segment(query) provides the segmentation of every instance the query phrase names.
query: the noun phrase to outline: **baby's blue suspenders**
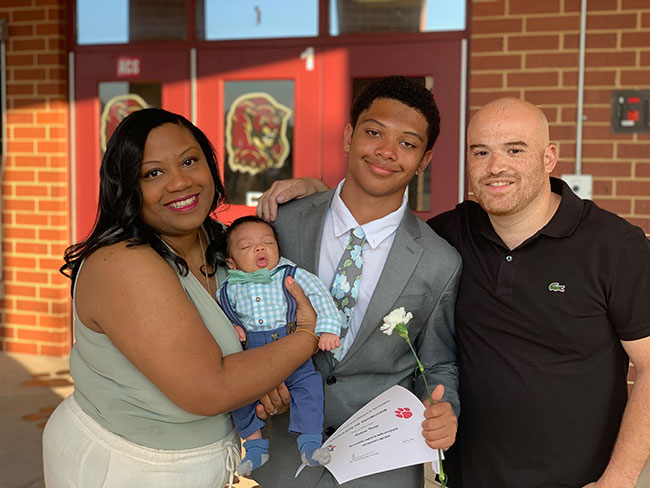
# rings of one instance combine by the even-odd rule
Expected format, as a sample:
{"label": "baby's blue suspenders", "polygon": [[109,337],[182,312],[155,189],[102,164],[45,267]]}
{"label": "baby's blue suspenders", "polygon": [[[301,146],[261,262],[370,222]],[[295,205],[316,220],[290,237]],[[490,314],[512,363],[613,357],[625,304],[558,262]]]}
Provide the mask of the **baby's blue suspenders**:
{"label": "baby's blue suspenders", "polygon": [[[285,281],[287,277],[294,277],[296,270],[296,266],[286,266],[284,272],[282,283],[282,287],[286,300],[287,305],[286,320],[286,334],[294,332],[296,328],[296,320],[297,304],[295,299],[287,289]],[[232,307],[228,299],[227,287],[229,282],[226,280],[221,289],[219,295],[219,302],[224,312],[233,324],[241,326],[248,334],[250,333],[243,324]],[[246,349],[248,344],[248,339],[242,342],[242,346]]]}

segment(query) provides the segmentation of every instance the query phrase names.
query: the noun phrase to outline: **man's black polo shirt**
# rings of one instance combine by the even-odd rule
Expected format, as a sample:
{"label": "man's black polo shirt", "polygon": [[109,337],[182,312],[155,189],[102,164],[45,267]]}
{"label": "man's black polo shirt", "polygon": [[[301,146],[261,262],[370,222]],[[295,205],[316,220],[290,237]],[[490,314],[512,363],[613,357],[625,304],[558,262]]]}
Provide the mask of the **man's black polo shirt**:
{"label": "man's black polo shirt", "polygon": [[[456,309],[456,329],[459,348],[461,412],[457,447],[448,453],[450,468],[456,456],[460,461],[464,488],[580,487],[599,478],[609,459],[627,399],[626,378],[628,359],[619,340],[636,340],[650,335],[650,244],[641,230],[613,214],[598,208],[593,202],[580,200],[561,180],[551,178],[552,190],[563,197],[557,212],[544,228],[513,250],[509,250],[495,232],[486,213],[474,202],[466,202],[428,221],[430,226],[459,250],[464,261]],[[460,487],[458,480],[450,479],[450,486]]]}

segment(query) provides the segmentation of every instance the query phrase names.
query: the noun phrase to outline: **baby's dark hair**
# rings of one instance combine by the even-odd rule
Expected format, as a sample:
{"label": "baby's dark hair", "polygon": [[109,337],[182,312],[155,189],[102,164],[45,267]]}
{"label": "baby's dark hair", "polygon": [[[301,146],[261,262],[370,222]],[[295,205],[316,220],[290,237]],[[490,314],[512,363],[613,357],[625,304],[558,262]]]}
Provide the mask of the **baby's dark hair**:
{"label": "baby's dark hair", "polygon": [[422,85],[404,76],[388,76],[374,81],[361,91],[353,103],[350,115],[351,125],[355,128],[360,114],[368,109],[376,99],[389,99],[398,101],[416,110],[422,114],[427,122],[427,140],[425,152],[432,148],[440,132],[440,115],[432,92]]}
{"label": "baby's dark hair", "polygon": [[279,242],[277,234],[275,229],[270,223],[263,219],[254,215],[248,215],[246,216],[240,217],[234,220],[226,230],[224,235],[226,243],[226,256],[230,258],[230,235],[239,227],[244,224],[249,223],[256,223],[263,224],[267,226],[272,230],[279,247]]}

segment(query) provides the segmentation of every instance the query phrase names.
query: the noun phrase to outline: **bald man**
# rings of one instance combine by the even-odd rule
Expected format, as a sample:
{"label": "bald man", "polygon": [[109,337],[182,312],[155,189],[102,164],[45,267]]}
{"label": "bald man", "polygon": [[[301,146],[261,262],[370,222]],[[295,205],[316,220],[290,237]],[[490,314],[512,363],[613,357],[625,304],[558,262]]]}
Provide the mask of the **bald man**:
{"label": "bald man", "polygon": [[[548,122],[539,108],[517,99],[507,98],[488,103],[472,118],[468,130],[468,175],[475,202],[467,201],[427,222],[460,251],[464,265],[455,313],[461,370],[461,413],[457,444],[449,454],[448,470],[459,460],[460,470],[450,474],[450,487],[482,488],[563,487],[633,487],[650,453],[650,245],[642,230],[588,201],[580,200],[563,181],[549,177],[557,162],[557,148],[549,142]],[[628,400],[626,385],[628,355],[637,368],[637,379]]]}
{"label": "bald man", "polygon": [[[650,244],[641,229],[575,195],[563,181],[549,177],[557,162],[557,148],[549,142],[548,121],[536,106],[508,97],[485,105],[471,120],[468,130],[468,171],[470,187],[477,202],[467,201],[427,222],[431,227],[459,250],[464,263],[456,307],[456,331],[459,350],[461,412],[456,444],[448,451],[445,463],[450,488],[529,488],[634,487],[650,451]],[[257,213],[273,219],[277,204],[323,189],[319,181],[296,179],[274,185],[262,200]],[[629,357],[636,366],[637,376],[631,395],[627,398],[626,377]]]}

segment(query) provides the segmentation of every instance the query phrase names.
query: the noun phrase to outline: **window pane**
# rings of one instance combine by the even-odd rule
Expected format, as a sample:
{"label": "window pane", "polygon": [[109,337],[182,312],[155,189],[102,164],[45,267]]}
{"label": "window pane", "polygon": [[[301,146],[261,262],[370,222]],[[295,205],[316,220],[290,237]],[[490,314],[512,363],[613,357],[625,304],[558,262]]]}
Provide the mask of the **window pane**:
{"label": "window pane", "polygon": [[[414,176],[410,182],[408,188],[408,199],[410,209],[414,211],[431,211],[431,164],[429,164],[422,174]],[[368,85],[378,78],[359,78],[352,81],[352,90],[353,100]],[[431,90],[433,87],[433,77],[408,77]]]}
{"label": "window pane", "polygon": [[233,204],[254,206],[259,195],[269,188],[275,180],[293,177],[292,153],[294,118],[294,82],[290,80],[260,80],[258,81],[234,81],[225,83],[224,101],[225,111],[225,164],[224,177],[228,201]]}
{"label": "window pane", "polygon": [[130,41],[171,40],[185,40],[186,23],[185,8],[186,0],[130,0],[129,13],[129,29]]}
{"label": "window pane", "polygon": [[95,44],[128,43],[128,0],[114,0],[109,2],[102,0],[76,0],[77,18],[77,44]]}
{"label": "window pane", "polygon": [[99,82],[98,87],[98,93],[101,107],[100,114],[100,156],[104,154],[106,147],[106,143],[119,123],[129,114],[134,111],[150,107],[161,107],[161,83],[103,82]]}
{"label": "window pane", "polygon": [[466,0],[330,0],[330,34],[334,36],[351,33],[382,32],[429,32],[459,30],[465,30],[466,8]]}
{"label": "window pane", "polygon": [[185,0],[77,0],[76,4],[77,12],[77,44],[103,44],[118,43],[122,44],[135,41],[166,40],[185,40]]}
{"label": "window pane", "polygon": [[197,7],[197,25],[201,31],[197,33],[199,39],[219,40],[301,37],[313,37],[318,35],[318,0],[241,0],[237,1],[225,0],[199,0]]}

